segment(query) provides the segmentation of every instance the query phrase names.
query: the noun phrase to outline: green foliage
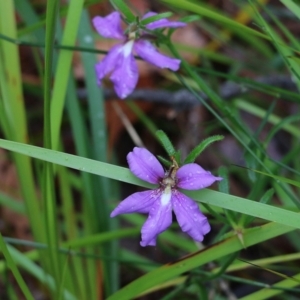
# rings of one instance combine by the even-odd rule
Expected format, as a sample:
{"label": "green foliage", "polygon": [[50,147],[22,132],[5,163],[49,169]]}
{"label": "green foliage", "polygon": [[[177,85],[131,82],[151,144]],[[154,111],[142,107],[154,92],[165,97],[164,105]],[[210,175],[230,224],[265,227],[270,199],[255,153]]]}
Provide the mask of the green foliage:
{"label": "green foliage", "polygon": [[156,132],[156,136],[161,144],[163,146],[169,157],[174,156],[176,153],[175,149],[167,135],[166,135],[164,131],[160,130],[159,130],[157,131]]}
{"label": "green foliage", "polygon": [[190,152],[184,161],[185,164],[189,163],[193,163],[196,159],[208,146],[214,142],[219,141],[221,141],[224,137],[225,136],[217,135],[216,136],[212,136],[205,139]]}
{"label": "green foliage", "polygon": [[172,16],[172,13],[170,12],[166,12],[164,13],[158,14],[154,16],[150,17],[147,18],[140,21],[140,24],[144,26],[155,21],[157,21],[163,18],[168,18]]}
{"label": "green foliage", "polygon": [[18,284],[26,299],[30,300],[32,299],[33,300],[34,299],[29,289],[23,279],[17,267],[16,263],[8,249],[6,244],[5,243],[1,234],[0,232],[0,248],[3,255],[7,263],[8,268],[11,270]]}
{"label": "green foliage", "polygon": [[125,16],[126,20],[128,23],[132,23],[134,22],[136,18],[130,9],[125,3],[123,0],[112,0],[110,1],[112,5],[115,9],[119,11]]}

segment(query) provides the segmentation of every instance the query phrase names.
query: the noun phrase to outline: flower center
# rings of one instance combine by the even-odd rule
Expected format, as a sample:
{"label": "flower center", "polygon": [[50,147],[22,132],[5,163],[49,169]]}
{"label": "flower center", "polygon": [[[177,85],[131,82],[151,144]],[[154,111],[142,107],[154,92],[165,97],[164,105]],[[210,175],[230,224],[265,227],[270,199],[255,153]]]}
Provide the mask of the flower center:
{"label": "flower center", "polygon": [[173,188],[175,187],[177,182],[176,177],[174,178],[169,177],[169,172],[167,172],[165,177],[162,179],[161,184],[162,187],[165,188],[170,187],[168,188]]}
{"label": "flower center", "polygon": [[171,158],[173,162],[170,168],[166,173],[165,176],[160,183],[162,192],[162,195],[160,201],[161,201],[161,205],[165,206],[166,205],[170,202],[172,194],[172,190],[176,187],[177,181],[176,173],[178,169],[178,165],[174,158],[172,156]]}
{"label": "flower center", "polygon": [[176,161],[173,157],[171,157],[172,163],[171,167],[170,168],[166,173],[165,176],[160,183],[161,187],[165,191],[169,190],[170,191],[174,188],[176,187],[177,181],[176,173],[179,167]]}

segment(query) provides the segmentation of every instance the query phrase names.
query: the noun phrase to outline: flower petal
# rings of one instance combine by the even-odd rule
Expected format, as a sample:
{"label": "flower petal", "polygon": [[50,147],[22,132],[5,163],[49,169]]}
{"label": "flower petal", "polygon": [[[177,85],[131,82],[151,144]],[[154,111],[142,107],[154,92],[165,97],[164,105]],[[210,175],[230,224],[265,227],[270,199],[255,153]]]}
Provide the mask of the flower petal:
{"label": "flower petal", "polygon": [[152,190],[148,191],[140,192],[135,193],[129,196],[121,202],[119,204],[112,212],[110,216],[114,217],[120,214],[124,214],[136,212],[141,213],[147,213],[150,211],[151,207],[155,201],[161,197],[161,191],[157,189],[156,190]]}
{"label": "flower petal", "polygon": [[155,246],[156,244],[156,238],[159,234],[167,229],[171,225],[172,221],[172,208],[171,201],[167,201],[166,202],[164,198],[162,201],[160,200],[155,201],[150,210],[149,215],[147,220],[144,224],[141,230],[142,240],[140,245],[144,247],[148,245]]}
{"label": "flower petal", "polygon": [[176,72],[179,68],[181,60],[177,59],[171,58],[160,53],[157,50],[150,42],[145,40],[140,39],[135,42],[134,47],[134,48],[138,55],[146,61],[158,67],[163,68],[168,68]]}
{"label": "flower petal", "polygon": [[158,184],[160,179],[164,177],[164,171],[162,166],[153,154],[146,149],[145,148],[135,147],[132,152],[127,155],[127,160],[131,171],[134,175],[143,180],[150,183]]}
{"label": "flower petal", "polygon": [[121,25],[121,16],[119,12],[114,12],[104,17],[99,17],[101,16],[94,17],[92,21],[95,28],[100,35],[106,38],[123,39],[125,38]]}
{"label": "flower petal", "polygon": [[179,168],[177,172],[177,177],[178,181],[177,186],[184,189],[191,190],[195,190],[204,188],[209,186],[215,182],[215,181],[219,181],[223,179],[223,178],[214,176],[208,171],[206,171],[201,167],[197,164],[193,163],[189,164],[187,164]]}
{"label": "flower petal", "polygon": [[120,98],[123,99],[127,97],[133,91],[136,86],[138,79],[138,70],[137,65],[134,58],[132,54],[132,48],[134,41],[130,41],[122,46],[120,55],[116,65],[112,74],[110,78],[113,82],[115,91]]}
{"label": "flower petal", "polygon": [[203,239],[205,234],[207,234],[211,229],[206,217],[202,214],[196,202],[186,196],[178,191],[174,191],[172,195],[172,199],[173,209],[176,215],[179,224],[183,232],[185,232],[191,236],[195,241],[201,242]]}
{"label": "flower petal", "polygon": [[123,45],[118,44],[111,48],[111,49],[105,57],[100,62],[95,65],[95,68],[98,80],[99,80],[99,84],[101,84],[101,80],[116,67]]}
{"label": "flower petal", "polygon": [[[161,19],[153,22],[152,22],[146,25],[146,28],[150,30],[153,30],[159,28],[163,28],[170,27],[175,28],[182,27],[186,26],[186,23],[182,22],[174,21],[169,21],[168,19],[164,18]],[[158,14],[153,12],[149,12],[145,14],[142,19],[145,19],[156,15]]]}

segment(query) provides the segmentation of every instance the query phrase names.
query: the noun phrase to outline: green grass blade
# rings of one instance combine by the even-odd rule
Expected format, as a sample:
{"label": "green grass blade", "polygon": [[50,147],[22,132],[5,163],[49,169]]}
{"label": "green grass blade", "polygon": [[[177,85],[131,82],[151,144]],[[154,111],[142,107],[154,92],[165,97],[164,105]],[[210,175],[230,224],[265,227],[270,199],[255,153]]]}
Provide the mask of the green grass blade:
{"label": "green grass blade", "polygon": [[288,183],[297,187],[300,187],[300,182],[295,180],[290,179],[286,177],[278,176],[279,175],[268,174],[268,173],[253,169],[249,169],[252,171],[261,174],[265,176],[267,176],[275,180],[276,180],[277,183],[282,182]]}
{"label": "green grass blade", "polygon": [[110,0],[110,1],[112,5],[115,9],[120,11],[126,18],[129,23],[133,23],[135,20],[136,19],[134,14],[131,11],[129,7],[125,4],[123,0]]}
{"label": "green grass blade", "polygon": [[[60,50],[57,66],[55,73],[55,79],[51,103],[51,132],[52,148],[57,149],[59,140],[61,123],[66,92],[69,80],[70,71],[73,54],[72,52],[65,50]],[[84,0],[76,0],[69,3],[67,16],[62,40],[62,45],[74,46],[75,42]]]}
{"label": "green grass blade", "polygon": [[293,12],[300,20],[300,11],[299,2],[297,5],[294,1],[288,0],[280,0],[289,10],[292,14]]}
{"label": "green grass blade", "polygon": [[[91,157],[100,161],[107,161],[107,140],[106,131],[105,108],[102,91],[97,84],[97,80],[95,72],[95,65],[97,61],[96,55],[92,53],[82,52],[81,54],[85,76],[85,78],[87,93],[92,142],[91,153]],[[89,217],[91,222],[94,222],[94,227],[98,231],[102,232],[109,231],[111,228],[110,223],[108,201],[110,197],[110,183],[106,177],[93,177],[93,196],[95,211],[97,214],[94,219]],[[84,47],[95,47],[93,37],[94,32],[90,24],[90,17],[87,11],[83,11],[79,29],[79,46]],[[107,296],[118,289],[116,277],[118,278],[118,264],[110,261],[103,261],[103,269],[105,284],[105,291]],[[118,247],[108,243],[100,251],[105,255],[111,255],[116,252]],[[91,296],[96,298],[96,295]]]}
{"label": "green grass blade", "polygon": [[169,157],[174,156],[176,153],[175,149],[172,143],[168,137],[165,133],[165,132],[161,130],[157,130],[159,131],[156,131],[156,136],[159,141],[167,153]]}
{"label": "green grass blade", "polygon": [[198,14],[201,16],[209,18],[218,22],[222,25],[228,26],[231,29],[236,31],[237,30],[241,30],[245,35],[248,34],[252,35],[266,39],[270,38],[266,35],[250,28],[233,20],[230,18],[215,12],[213,10],[206,8],[201,4],[197,3],[195,3],[185,0],[179,0],[175,1],[169,0],[161,0],[161,2],[164,2],[170,4],[175,7],[189,11],[193,13]]}
{"label": "green grass blade", "polygon": [[[15,4],[16,8],[22,19],[23,19],[27,26],[33,25],[39,22],[39,16],[37,15],[29,1],[30,0],[15,0]],[[43,28],[37,28],[32,34],[37,42],[41,43],[45,43],[44,42],[45,33]],[[39,49],[43,52],[42,48]]]}
{"label": "green grass blade", "polygon": [[172,16],[172,13],[170,12],[163,12],[165,13],[160,13],[156,15],[149,17],[146,18],[140,21],[140,24],[144,26],[148,24],[159,20],[163,18],[168,18]]}
{"label": "green grass blade", "polygon": [[[290,73],[295,75],[296,83],[299,88],[300,86],[300,66],[297,62],[290,58],[295,54],[293,52],[286,43],[283,42],[281,38],[277,33],[276,31],[271,28],[271,27],[258,12],[253,4],[253,7],[256,11],[258,18],[257,18],[260,23],[261,26],[263,27],[273,43],[274,47],[276,47],[286,65],[290,72]],[[250,0],[249,0],[251,4],[253,2]]]}
{"label": "green grass blade", "polygon": [[[43,160],[71,168],[83,171],[113,179],[149,188],[153,188],[154,186],[139,179],[132,175],[128,169],[101,162],[69,154],[28,145],[0,139],[0,147],[9,150],[13,151]],[[206,189],[198,191],[186,191],[185,193],[193,199],[198,201],[228,209],[278,223],[296,228],[300,228],[300,214],[283,209],[234,196],[221,193]]]}
{"label": "green grass blade", "polygon": [[[47,266],[54,278],[58,287],[61,281],[60,262],[57,249],[58,249],[57,213],[56,212],[56,200],[53,181],[54,175],[53,167],[51,163],[47,162],[44,165],[43,174],[42,189],[45,212],[45,224],[47,241],[49,246],[49,251],[47,257],[49,254],[49,262]],[[51,105],[52,83],[52,72],[55,30],[57,11],[59,2],[56,0],[50,0],[47,2],[46,23],[45,48],[45,64],[44,87],[44,147],[49,149],[52,147],[51,132]],[[53,296],[58,297],[58,289]]]}
{"label": "green grass blade", "polygon": [[28,288],[21,275],[14,261],[9,252],[1,234],[0,232],[0,249],[4,257],[7,262],[8,266],[12,272],[20,288],[24,295],[27,300],[32,300],[34,299]]}
{"label": "green grass blade", "polygon": [[[20,61],[17,46],[8,42],[2,41],[1,43],[1,47],[3,51],[3,64],[1,64],[2,68],[6,71],[6,75],[8,83],[7,87],[10,105],[6,107],[10,108],[9,117],[11,118],[10,123],[11,128],[13,128],[13,132],[17,141],[26,141],[27,137],[27,133],[26,121],[22,88],[21,83],[22,82],[21,77]],[[12,0],[0,1],[0,32],[5,34],[10,37],[16,38],[16,26],[14,16],[14,8]]]}
{"label": "green grass blade", "polygon": [[12,198],[12,197],[1,192],[0,193],[0,204],[6,207],[7,207],[13,211],[18,213],[20,214],[24,214],[26,213],[25,204],[17,200]]}
{"label": "green grass blade", "polygon": [[251,294],[247,296],[240,298],[240,300],[263,300],[268,299],[277,295],[283,294],[284,290],[276,289],[274,288],[281,288],[283,289],[292,288],[296,286],[299,286],[300,275],[299,273],[291,277],[294,279],[286,279],[279,282],[270,286],[270,288],[265,288]]}
{"label": "green grass blade", "polygon": [[[122,299],[124,300],[136,298],[141,293],[154,286],[162,283],[190,270],[194,269],[206,263],[219,258],[243,249],[243,246],[240,242],[237,236],[234,236],[216,244],[206,248],[204,250],[197,252],[174,263],[165,265],[150,272],[129,284],[108,298],[108,300],[113,300]],[[269,223],[260,227],[249,230],[246,231],[243,236],[245,242],[247,246],[251,246],[274,237],[278,236],[293,230],[292,228],[273,223]]]}
{"label": "green grass blade", "polygon": [[[0,46],[0,71],[1,75],[0,78],[1,84],[0,88],[1,96],[6,115],[5,122],[7,127],[5,133],[8,139],[15,140],[26,143],[28,136],[23,96],[19,52],[17,45],[5,41],[1,41]],[[39,226],[34,226],[34,224],[43,224],[39,204],[36,193],[36,189],[32,171],[30,159],[26,157],[15,154],[14,158],[16,165],[22,192],[25,202],[27,214],[29,218],[34,237],[39,241],[44,241],[45,234],[43,225]],[[13,1],[9,0],[7,1],[0,1],[0,33],[8,36],[13,39],[17,38],[15,13],[14,12]]]}
{"label": "green grass blade", "polygon": [[[7,247],[15,263],[19,265],[21,268],[25,270],[36,278],[53,292],[55,293],[57,291],[55,282],[52,276],[46,273],[45,274],[45,270],[35,263],[25,255],[13,247],[9,245],[7,245]],[[77,298],[64,288],[64,299],[69,300],[76,300]],[[37,257],[38,256],[36,251],[35,253]]]}
{"label": "green grass blade", "polygon": [[214,142],[224,139],[224,136],[218,135],[214,136],[212,136],[205,139],[190,152],[184,161],[185,164],[189,163],[193,163],[196,159],[208,146]]}
{"label": "green grass blade", "polygon": [[[81,53],[82,57],[88,96],[89,112],[89,119],[91,124],[92,140],[92,145],[90,153],[90,157],[105,162],[107,159],[106,151],[107,151],[106,123],[105,118],[105,111],[104,100],[101,89],[98,86],[95,72],[96,56],[90,53]],[[104,231],[109,229],[109,221],[107,217],[108,213],[108,204],[105,200],[109,195],[109,182],[104,179],[102,180],[97,180],[96,184],[97,188],[96,187],[97,192],[94,197],[95,201],[94,206],[96,210],[100,213],[100,218],[95,219],[99,219],[95,227]],[[89,46],[94,45],[92,28],[89,24],[89,16],[86,11],[84,11],[82,17],[79,29],[79,42],[80,46]],[[102,201],[96,200],[95,197],[103,199]],[[99,190],[99,182],[101,187]]]}

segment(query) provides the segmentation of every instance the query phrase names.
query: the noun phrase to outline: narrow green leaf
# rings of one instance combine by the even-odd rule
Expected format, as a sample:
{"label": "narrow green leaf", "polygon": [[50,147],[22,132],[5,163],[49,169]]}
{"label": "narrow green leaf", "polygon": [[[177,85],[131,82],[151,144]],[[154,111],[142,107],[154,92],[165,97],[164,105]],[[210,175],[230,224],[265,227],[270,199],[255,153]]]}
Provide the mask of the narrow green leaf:
{"label": "narrow green leaf", "polygon": [[[264,109],[252,104],[248,101],[238,99],[234,102],[236,106],[236,107],[249,113],[260,118],[264,118],[265,114],[266,116],[266,112]],[[296,137],[299,137],[300,133],[299,127],[287,124],[285,124],[282,126],[285,131],[290,133],[291,134]],[[277,126],[282,122],[285,123],[282,119],[282,118],[274,114],[270,114],[269,119],[268,117],[268,122],[276,127]],[[299,116],[295,115],[294,114],[293,118],[295,118],[295,121],[299,119]],[[272,131],[273,129],[275,127],[272,127]]]}
{"label": "narrow green leaf", "polygon": [[[1,41],[0,70],[0,97],[3,102],[1,108],[5,108],[5,120],[1,120],[1,124],[4,122],[6,138],[12,140],[16,140],[25,143],[28,141],[28,135],[25,109],[22,86],[22,77],[20,65],[20,59],[18,45],[5,41]],[[45,236],[43,225],[39,226],[34,226],[34,224],[42,224],[42,218],[40,208],[40,204],[37,198],[35,182],[33,176],[31,162],[29,158],[15,154],[14,157],[22,192],[23,197],[25,201],[26,211],[29,218],[34,237],[39,241],[43,241]],[[12,0],[0,1],[0,34],[4,33],[10,39],[15,40],[17,36],[16,26],[17,28],[14,4]]]}
{"label": "narrow green leaf", "polygon": [[[274,194],[274,189],[272,188],[270,189],[269,189],[264,193],[259,202],[262,203],[266,204],[267,203],[271,200]],[[240,219],[239,224],[241,227],[245,227],[253,222],[255,218],[251,216],[245,215],[246,214],[242,215]]]}
{"label": "narrow green leaf", "polygon": [[[97,58],[95,54],[84,52],[81,54],[85,78],[87,92],[88,110],[89,114],[87,119],[90,121],[91,137],[90,145],[91,153],[90,157],[103,162],[107,161],[107,136],[104,99],[102,91],[97,84],[95,77],[95,72],[94,67],[97,62]],[[97,232],[106,232],[111,230],[111,224],[109,216],[109,208],[108,203],[111,196],[111,187],[110,182],[107,178],[92,176],[93,199],[92,197],[94,210],[92,215],[88,215],[85,211],[85,219],[90,223]],[[102,267],[104,280],[105,294],[108,295],[119,288],[117,278],[119,278],[117,262],[111,261],[103,261]],[[90,22],[90,16],[87,10],[83,10],[79,30],[79,38],[78,36],[79,45],[83,47],[95,47],[93,36],[94,32]],[[89,291],[94,292],[89,298],[97,298],[97,291],[91,280],[97,271],[91,260],[88,270],[90,273],[89,282],[86,282],[86,286],[90,285]],[[103,255],[117,255],[117,247],[115,243],[108,243],[102,246],[99,250]],[[91,274],[94,267],[94,275]]]}
{"label": "narrow green leaf", "polygon": [[[46,161],[58,164],[75,169],[133,184],[149,188],[153,188],[154,186],[135,177],[128,169],[97,161],[65,153],[20,143],[0,139],[0,147],[5,149],[10,150]],[[225,194],[207,189],[203,189],[198,191],[185,191],[184,193],[191,197],[194,200],[217,206],[260,218],[296,228],[300,228],[300,214],[280,208],[239,197]]]}
{"label": "narrow green leaf", "polygon": [[180,167],[181,163],[181,151],[179,150],[175,152],[174,155],[175,160],[178,164]]}
{"label": "narrow green leaf", "polygon": [[9,268],[12,272],[18,284],[26,299],[27,300],[32,300],[34,299],[29,290],[20,273],[6,245],[0,232],[0,249],[4,257],[7,262]]}
{"label": "narrow green leaf", "polygon": [[[288,178],[276,175],[266,173],[266,172],[259,171],[254,169],[249,169],[252,171],[269,177],[275,179],[277,183],[282,182],[288,183],[295,186],[300,187],[300,182],[298,181],[293,180]],[[243,168],[245,168],[244,166]],[[246,169],[248,169],[247,167]]]}
{"label": "narrow green leaf", "polygon": [[[44,203],[45,215],[44,221],[46,232],[47,243],[49,244],[49,250],[45,256],[44,263],[48,260],[47,267],[52,274],[57,285],[61,282],[60,263],[57,248],[58,250],[58,237],[57,224],[56,203],[53,178],[53,165],[46,161],[44,164],[42,184],[42,191]],[[45,64],[44,87],[44,147],[51,149],[52,140],[51,142],[51,104],[52,82],[52,71],[55,29],[58,5],[58,0],[50,0],[47,2],[46,21],[45,50]],[[56,290],[52,296],[57,297]]]}
{"label": "narrow green leaf", "polygon": [[258,11],[254,5],[253,1],[249,0],[258,17],[257,19],[268,35],[276,48],[281,55],[283,60],[288,68],[291,74],[294,74],[295,78],[295,82],[297,85],[299,89],[300,86],[300,66],[292,60],[288,59],[288,57],[290,57],[294,54],[291,48],[288,47],[281,37],[265,20]]}
{"label": "narrow green leaf", "polygon": [[20,214],[25,214],[26,212],[24,203],[15,199],[11,198],[12,197],[8,195],[1,192],[0,193],[0,204],[7,207],[15,212],[19,213]]}
{"label": "narrow green leaf", "polygon": [[296,1],[287,0],[280,0],[289,10],[292,14],[293,12],[300,20],[300,12],[299,1],[298,4],[294,2]]}
{"label": "narrow green leaf", "polygon": [[[59,141],[61,124],[63,112],[64,103],[69,80],[71,65],[72,63],[73,53],[67,50],[60,50],[58,59],[57,66],[55,73],[55,78],[51,102],[51,134],[52,148],[57,149]],[[84,0],[79,0],[75,1],[70,1],[68,7],[68,11],[63,35],[62,40],[62,45],[74,46],[76,40],[77,34],[77,30],[79,25],[80,17]]]}
{"label": "narrow green leaf", "polygon": [[71,256],[67,255],[63,264],[61,271],[62,272],[61,281],[58,285],[58,289],[57,287],[58,293],[58,297],[57,295],[58,300],[63,300],[64,298],[64,287],[67,276],[67,267],[69,263],[70,265],[70,257]]}
{"label": "narrow green leaf", "polygon": [[260,201],[260,203],[268,203],[270,201],[274,194],[274,190],[272,187],[271,189],[267,190],[263,196],[262,197]]}
{"label": "narrow green leaf", "polygon": [[[194,269],[211,261],[243,249],[243,247],[236,235],[223,241],[192,254],[171,264],[165,265],[150,272],[130,283],[107,299],[110,300],[120,300],[118,299],[126,300],[132,299],[147,290],[153,287],[188,271]],[[275,223],[270,223],[259,227],[247,230],[243,236],[247,247],[269,239],[273,237],[281,235],[294,229],[279,225]]]}
{"label": "narrow green leaf", "polygon": [[163,157],[159,155],[157,157],[165,166],[169,168],[170,167],[172,163],[171,164],[170,160],[166,159]]}
{"label": "narrow green leaf", "polygon": [[[141,224],[135,227],[119,229],[117,230],[113,230],[109,232],[93,234],[85,237],[81,237],[64,242],[63,241],[59,250],[61,252],[65,252],[65,253],[69,251],[69,249],[73,250],[78,248],[82,248],[90,246],[94,246],[106,243],[112,240],[120,239],[137,236],[140,234],[141,227],[142,221]],[[4,237],[4,240],[11,244],[18,245],[26,246],[31,248],[42,249],[47,248],[47,245],[43,243],[34,242],[26,240],[22,240],[8,237]],[[38,252],[36,250],[32,250],[28,252],[27,251],[26,256],[32,260],[36,260],[38,256]],[[5,270],[5,266],[1,260],[0,263],[0,274]],[[191,251],[191,248],[185,247],[184,249],[187,251]],[[193,250],[197,249],[194,246]]]}
{"label": "narrow green leaf", "polygon": [[207,138],[204,140],[190,152],[184,161],[184,164],[193,163],[196,159],[211,143],[222,140],[225,137],[221,135],[216,135]]}
{"label": "narrow green leaf", "polygon": [[180,18],[180,21],[187,23],[189,23],[201,20],[201,17],[198,15],[190,15],[186,16],[182,18]]}
{"label": "narrow green leaf", "polygon": [[170,12],[166,12],[164,13],[158,14],[154,16],[149,17],[142,20],[140,22],[141,25],[146,25],[153,22],[157,21],[164,18],[168,18],[172,16],[174,14]]}
{"label": "narrow green leaf", "polygon": [[[30,27],[30,25],[34,25],[40,21],[39,17],[40,17],[34,10],[32,3],[30,3],[30,0],[14,0],[15,2],[16,9],[24,22],[25,22],[27,27],[26,28]],[[45,35],[45,33],[44,28],[41,27],[36,29],[36,30],[32,32],[32,37],[40,43],[44,43]],[[40,51],[43,52],[43,50],[41,47]]]}
{"label": "narrow green leaf", "polygon": [[[286,279],[274,284],[270,287],[264,288],[260,290],[250,294],[250,295],[240,298],[240,300],[261,300],[270,299],[276,296],[276,295],[280,295],[284,290],[285,289],[295,287],[295,286],[299,286],[300,274],[300,273],[299,273],[290,278]],[[288,300],[290,298],[286,294],[287,298]],[[282,299],[281,297],[278,298]]]}
{"label": "narrow green leaf", "polygon": [[232,30],[236,31],[241,29],[244,35],[248,34],[256,36],[267,39],[269,39],[270,38],[266,35],[258,31],[248,27],[228,17],[224,16],[224,14],[217,13],[210,9],[206,8],[201,4],[198,2],[199,3],[194,3],[190,1],[186,0],[175,0],[177,1],[169,0],[161,0],[161,2],[164,2],[176,7],[182,9],[192,12],[211,19],[216,21],[223,25],[229,26]]}
{"label": "narrow green leaf", "polygon": [[168,154],[168,156],[174,156],[176,153],[175,149],[172,144],[170,140],[167,135],[166,135],[164,131],[160,130],[159,129],[156,133],[156,135],[159,140],[161,144],[164,148]]}
{"label": "narrow green leaf", "polygon": [[129,7],[125,4],[123,0],[110,0],[110,1],[112,5],[115,9],[120,11],[126,18],[129,23],[131,23],[135,22],[136,18],[134,14],[131,11]]}
{"label": "narrow green leaf", "polygon": [[218,184],[219,188],[219,191],[223,193],[229,194],[230,190],[229,189],[228,170],[226,167],[220,167],[218,172],[219,176],[223,178]]}
{"label": "narrow green leaf", "polygon": [[[41,267],[36,264],[29,258],[24,254],[19,251],[13,247],[9,245],[7,245],[7,247],[9,251],[11,256],[16,264],[18,264],[21,268],[25,270],[30,274],[31,274],[52,291],[55,292],[56,290],[56,285],[54,280],[52,276],[45,272],[45,270]],[[69,300],[76,300],[77,298],[68,291],[69,290],[64,289],[64,299]]]}

